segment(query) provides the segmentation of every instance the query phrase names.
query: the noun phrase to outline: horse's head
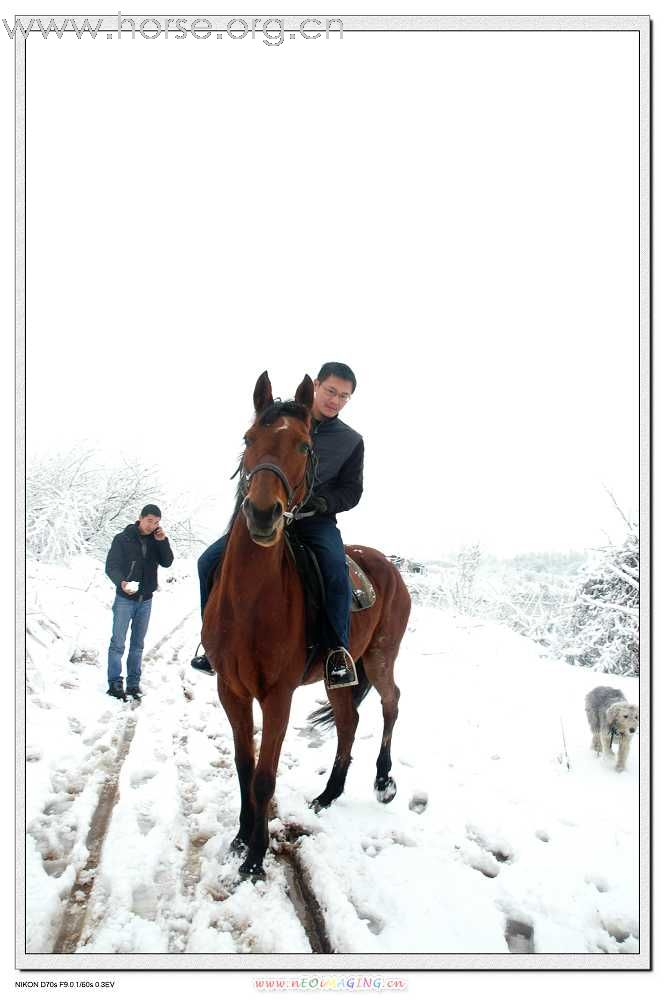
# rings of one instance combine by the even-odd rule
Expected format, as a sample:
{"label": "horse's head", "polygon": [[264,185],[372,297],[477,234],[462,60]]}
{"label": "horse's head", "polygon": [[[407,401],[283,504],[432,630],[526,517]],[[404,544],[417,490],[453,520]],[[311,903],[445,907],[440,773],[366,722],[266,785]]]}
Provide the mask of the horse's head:
{"label": "horse's head", "polygon": [[258,545],[270,548],[280,540],[284,525],[284,515],[293,512],[307,496],[311,483],[311,441],[309,433],[314,390],[312,380],[306,375],[296,391],[294,401],[273,401],[271,384],[267,372],[263,372],[256,384],[253,397],[256,419],[245,435],[245,450],[241,464],[243,475],[241,486],[245,493],[241,507],[251,539]]}

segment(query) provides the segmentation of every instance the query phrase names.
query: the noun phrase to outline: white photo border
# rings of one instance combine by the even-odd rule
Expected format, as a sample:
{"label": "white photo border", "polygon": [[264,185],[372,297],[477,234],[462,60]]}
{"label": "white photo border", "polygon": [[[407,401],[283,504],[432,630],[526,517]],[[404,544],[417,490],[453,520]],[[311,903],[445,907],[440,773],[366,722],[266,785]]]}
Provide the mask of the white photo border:
{"label": "white photo border", "polygon": [[[257,954],[28,954],[25,949],[26,912],[25,853],[25,638],[26,572],[25,566],[26,428],[26,190],[27,38],[20,30],[15,32],[15,198],[16,220],[15,246],[16,448],[16,650],[17,676],[16,715],[17,774],[16,781],[16,867],[17,873],[16,968],[20,970],[183,970],[218,971],[287,970],[439,971],[450,970],[651,970],[651,669],[651,240],[651,22],[649,16],[378,16],[342,16],[343,32],[460,32],[483,31],[637,32],[639,44],[639,214],[640,564],[641,595],[640,612],[640,814],[639,818],[640,946],[639,954],[600,955],[590,954],[348,954],[326,955]],[[206,14],[213,31],[224,31],[232,17]],[[96,18],[102,32],[116,32],[118,15]],[[280,17],[285,31],[300,31],[302,15]],[[166,16],[130,14],[132,21],[164,21]],[[57,27],[70,32],[69,15],[50,19]],[[23,15],[16,19],[27,25],[31,16]],[[72,16],[80,25],[86,14]],[[182,15],[191,23],[193,15]]]}

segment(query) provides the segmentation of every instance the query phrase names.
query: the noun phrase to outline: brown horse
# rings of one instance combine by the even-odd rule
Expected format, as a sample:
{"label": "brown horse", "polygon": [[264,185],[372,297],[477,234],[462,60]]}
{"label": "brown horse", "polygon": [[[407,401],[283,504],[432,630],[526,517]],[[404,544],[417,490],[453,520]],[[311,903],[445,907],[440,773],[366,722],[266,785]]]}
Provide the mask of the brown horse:
{"label": "brown horse", "polygon": [[[294,689],[323,679],[323,663],[319,657],[304,680],[305,650],[305,604],[302,584],[285,544],[284,526],[305,502],[311,483],[312,442],[309,435],[314,384],[306,375],[291,401],[274,403],[267,371],[259,377],[254,392],[255,421],[246,433],[238,500],[222,565],[205,608],[201,641],[217,673],[219,697],[232,726],[241,799],[239,830],[231,846],[234,851],[247,851],[240,873],[263,878],[263,859],[268,846],[268,809],[274,790],[280,751],[287,728]],[[398,712],[399,690],[394,682],[393,668],[410,612],[410,597],[397,569],[378,550],[362,547],[347,547],[347,551],[371,579],[377,596],[375,605],[351,616],[350,651],[359,668],[359,685],[328,692],[338,736],[337,752],[326,787],[311,805],[317,810],[327,806],[343,792],[358,720],[357,705],[373,684],[381,698],[384,724],[374,792],[381,803],[391,801],[397,790],[391,775],[391,735]],[[253,698],[259,701],[264,716],[258,763],[253,746]]]}

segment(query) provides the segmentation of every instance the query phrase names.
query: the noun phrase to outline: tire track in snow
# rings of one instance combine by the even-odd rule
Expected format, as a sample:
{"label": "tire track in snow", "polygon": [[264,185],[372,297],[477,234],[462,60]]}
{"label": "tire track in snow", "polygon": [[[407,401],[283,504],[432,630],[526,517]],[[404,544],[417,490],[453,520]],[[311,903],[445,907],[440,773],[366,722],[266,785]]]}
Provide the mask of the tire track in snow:
{"label": "tire track in snow", "polygon": [[324,914],[313,891],[309,877],[301,862],[297,846],[294,841],[305,835],[309,835],[308,831],[295,829],[279,847],[276,853],[276,858],[283,866],[286,878],[288,895],[309,942],[313,954],[333,954],[334,952],[327,933]]}
{"label": "tire track in snow", "polygon": [[[118,799],[118,787],[121,770],[127,758],[136,729],[138,718],[133,708],[129,717],[120,719],[113,739],[118,747],[115,759],[102,785],[98,802],[92,817],[85,844],[89,853],[85,866],[78,872],[64,908],[61,924],[52,950],[53,954],[70,954],[75,953],[81,938],[88,912],[88,904],[94,885],[96,875],[114,807]],[[144,657],[144,661],[153,660],[162,646],[182,628],[194,612],[189,612],[178,624],[155,643]]]}
{"label": "tire track in snow", "polygon": [[[294,916],[302,927],[313,954],[332,954],[333,950],[328,937],[323,913],[312,888],[308,874],[300,860],[297,842],[303,836],[309,835],[309,830],[286,823],[282,834],[273,844],[272,858],[281,866],[285,877],[287,898],[293,909]],[[176,762],[182,814],[189,828],[188,845],[180,876],[182,896],[194,903],[196,890],[201,881],[202,867],[202,851],[209,838],[196,835],[193,806],[196,799],[196,782],[191,764],[188,759],[189,745],[187,733],[183,732],[173,739],[176,746]],[[228,738],[215,739],[214,743],[222,760],[215,766],[229,769],[229,780],[235,781],[232,744],[228,745]],[[234,893],[242,881],[236,876],[231,880],[226,879],[217,900],[223,905]],[[180,935],[170,941],[169,950],[187,952],[187,944]],[[187,702],[183,716],[183,729],[187,728],[191,694],[183,683],[183,694]],[[242,932],[231,927],[230,932],[236,943],[242,940]],[[276,817],[276,804],[273,800],[272,819]],[[207,895],[211,895],[209,885],[206,890]]]}
{"label": "tire track in snow", "polygon": [[110,771],[102,786],[99,799],[92,817],[86,841],[86,846],[89,853],[85,867],[78,872],[65,907],[61,925],[52,950],[56,954],[70,954],[75,952],[82,933],[87,913],[87,906],[93,886],[112,812],[118,797],[118,784],[120,772],[129,751],[136,727],[136,719],[132,716],[126,722],[119,742],[117,755]]}

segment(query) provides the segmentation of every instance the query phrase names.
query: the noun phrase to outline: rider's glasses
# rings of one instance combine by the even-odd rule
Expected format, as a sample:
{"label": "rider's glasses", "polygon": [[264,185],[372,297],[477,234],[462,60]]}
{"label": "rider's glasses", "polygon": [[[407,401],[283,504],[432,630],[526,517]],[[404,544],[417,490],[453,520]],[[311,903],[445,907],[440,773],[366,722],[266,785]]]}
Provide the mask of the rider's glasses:
{"label": "rider's glasses", "polygon": [[328,399],[333,400],[338,397],[339,397],[341,403],[344,404],[348,402],[351,398],[351,394],[346,392],[342,393],[338,393],[334,388],[327,386],[321,386]]}

